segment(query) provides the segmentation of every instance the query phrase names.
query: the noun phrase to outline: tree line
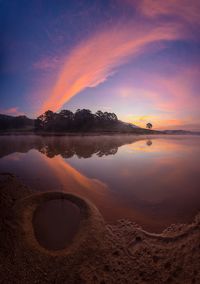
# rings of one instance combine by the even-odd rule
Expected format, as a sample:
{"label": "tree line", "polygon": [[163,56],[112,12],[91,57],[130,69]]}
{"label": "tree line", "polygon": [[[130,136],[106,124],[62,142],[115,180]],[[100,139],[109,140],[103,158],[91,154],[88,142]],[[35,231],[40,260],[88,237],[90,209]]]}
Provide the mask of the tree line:
{"label": "tree line", "polygon": [[140,134],[147,133],[153,133],[151,129],[153,124],[149,123],[146,125],[147,129],[140,128],[130,123],[126,123],[122,121],[118,120],[117,115],[111,112],[103,112],[99,109],[96,113],[92,113],[89,109],[77,109],[74,113],[69,110],[62,110],[58,113],[49,110],[39,116],[35,119],[31,119],[25,116],[19,116],[15,117],[7,115],[0,114],[0,132],[9,131],[22,131],[30,132],[32,131],[37,133],[44,132],[77,132],[97,132],[130,133]]}
{"label": "tree line", "polygon": [[119,122],[116,114],[114,113],[98,111],[94,114],[88,109],[77,109],[74,114],[71,110],[62,110],[58,113],[49,110],[44,113],[38,117],[35,121],[35,130],[41,131],[59,131],[72,132],[85,131],[104,130],[108,130],[116,126]]}

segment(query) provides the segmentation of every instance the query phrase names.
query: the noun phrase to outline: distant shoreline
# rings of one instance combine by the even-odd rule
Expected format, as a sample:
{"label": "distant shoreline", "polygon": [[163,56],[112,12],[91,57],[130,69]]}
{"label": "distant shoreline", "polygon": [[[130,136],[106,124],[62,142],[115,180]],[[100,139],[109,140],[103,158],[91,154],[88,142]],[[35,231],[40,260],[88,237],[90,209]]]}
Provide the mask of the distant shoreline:
{"label": "distant shoreline", "polygon": [[200,135],[200,131],[192,131],[179,129],[175,130],[159,130],[153,129],[153,125],[151,123],[147,123],[146,128],[142,128],[135,125],[135,124],[124,122],[118,119],[116,114],[107,112],[97,111],[94,115],[90,110],[84,109],[79,109],[74,113],[68,110],[63,110],[59,113],[54,113],[51,111],[47,111],[36,119],[31,119],[25,116],[17,116],[17,117],[0,114],[0,136],[5,135],[29,135],[52,136],[85,136],[118,135],[159,135],[163,134],[172,135]]}
{"label": "distant shoreline", "polygon": [[112,136],[119,135],[200,135],[200,132],[196,132],[178,131],[174,131],[170,132],[166,131],[146,130],[148,131],[129,132],[125,132],[107,131],[101,132],[48,132],[28,131],[0,131],[0,136],[6,136],[17,135],[15,136],[25,135],[30,136],[28,135],[45,136],[93,136],[101,136],[108,135]]}
{"label": "distant shoreline", "polygon": [[151,134],[149,135],[162,134],[166,134],[162,132],[161,131],[141,129],[137,129],[137,130],[133,132],[123,131],[125,132],[119,131],[96,131],[86,132],[88,131],[82,132],[68,132],[48,131],[33,131],[27,130],[29,131],[24,130],[20,130],[16,131],[17,130],[9,131],[0,131],[0,136],[9,135],[31,135],[50,136],[93,136],[112,135],[144,135]]}

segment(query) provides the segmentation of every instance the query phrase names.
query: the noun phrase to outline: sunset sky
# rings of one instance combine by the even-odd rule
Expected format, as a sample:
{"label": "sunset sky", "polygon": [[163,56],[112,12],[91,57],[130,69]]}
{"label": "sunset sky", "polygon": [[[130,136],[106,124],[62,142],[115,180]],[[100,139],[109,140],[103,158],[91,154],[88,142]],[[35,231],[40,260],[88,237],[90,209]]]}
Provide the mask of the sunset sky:
{"label": "sunset sky", "polygon": [[153,123],[155,129],[175,129],[200,130],[200,0],[194,0],[57,0],[36,0],[32,1],[22,0],[0,0],[0,32],[1,36],[0,53],[0,113],[15,115],[25,114],[30,117],[35,117],[49,109],[55,111],[66,109],[74,111],[79,108],[87,108],[95,112],[99,109],[103,111],[115,112],[119,119],[144,127],[148,121]]}

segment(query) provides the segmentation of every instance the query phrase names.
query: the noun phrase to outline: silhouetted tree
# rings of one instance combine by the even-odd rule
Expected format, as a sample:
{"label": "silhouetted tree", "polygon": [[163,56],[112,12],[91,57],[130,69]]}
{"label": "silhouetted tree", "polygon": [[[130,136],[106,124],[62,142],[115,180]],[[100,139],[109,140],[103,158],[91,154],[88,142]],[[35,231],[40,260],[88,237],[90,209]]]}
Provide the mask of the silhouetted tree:
{"label": "silhouetted tree", "polygon": [[90,110],[86,109],[79,109],[75,112],[74,117],[74,124],[75,130],[88,130],[92,128],[94,120],[94,117]]}
{"label": "silhouetted tree", "polygon": [[58,121],[58,130],[63,131],[68,131],[73,130],[74,116],[73,112],[72,112],[68,110],[61,110],[58,116],[57,123]]}
{"label": "silhouetted tree", "polygon": [[38,117],[35,122],[35,128],[39,130],[43,130],[48,131],[56,130],[56,120],[57,114],[53,112],[50,109],[43,114]]}
{"label": "silhouetted tree", "polygon": [[146,128],[150,129],[154,126],[150,123],[147,123],[146,126]]}
{"label": "silhouetted tree", "polygon": [[118,120],[117,116],[115,115],[117,114],[107,112],[103,112],[99,110],[95,113],[94,117],[95,123],[95,125],[96,127],[101,129],[102,128],[108,129],[109,127],[109,129],[113,126],[117,124]]}
{"label": "silhouetted tree", "polygon": [[151,146],[153,144],[151,140],[147,140],[146,143],[147,146]]}
{"label": "silhouetted tree", "polygon": [[61,110],[59,114],[63,119],[73,120],[74,116],[73,112],[72,112],[68,110]]}

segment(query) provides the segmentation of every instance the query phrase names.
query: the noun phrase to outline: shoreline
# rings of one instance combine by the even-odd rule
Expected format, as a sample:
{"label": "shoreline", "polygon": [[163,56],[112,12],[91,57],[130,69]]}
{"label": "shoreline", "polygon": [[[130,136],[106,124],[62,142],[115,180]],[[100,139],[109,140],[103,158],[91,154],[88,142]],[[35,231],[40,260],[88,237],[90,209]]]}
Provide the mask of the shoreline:
{"label": "shoreline", "polygon": [[157,130],[139,129],[137,129],[133,132],[129,131],[93,131],[73,132],[52,131],[40,131],[28,130],[26,131],[22,129],[22,130],[15,131],[17,130],[4,131],[0,131],[0,136],[7,136],[15,135],[17,136],[22,135],[26,135],[47,136],[97,136],[101,136],[108,135],[112,136],[121,135],[128,135],[126,136],[135,135],[151,135],[155,136],[160,135],[170,135],[174,136],[175,135],[179,136],[182,135],[186,136],[190,135],[199,136],[200,132],[196,131],[175,130],[165,130],[161,131]]}
{"label": "shoreline", "polygon": [[0,136],[20,135],[27,135],[46,136],[94,136],[113,135],[159,135],[164,134],[166,133],[156,132],[156,133],[152,131],[153,132],[133,132],[135,133],[127,132],[114,132],[110,131],[98,132],[44,132],[24,131],[9,131],[7,132],[0,132]]}
{"label": "shoreline", "polygon": [[1,201],[0,205],[1,219],[0,223],[1,236],[0,245],[1,249],[0,254],[0,278],[6,283],[52,283],[144,283],[200,283],[200,214],[197,214],[193,221],[189,224],[173,224],[167,228],[160,234],[153,234],[143,230],[140,226],[129,220],[119,220],[114,224],[105,223],[105,236],[99,238],[98,247],[87,246],[77,254],[70,257],[66,255],[54,256],[50,254],[45,254],[37,250],[31,248],[21,234],[19,228],[23,223],[20,218],[17,209],[19,204],[24,204],[26,198],[32,195],[33,191],[20,182],[16,177],[8,173],[0,174],[0,189]]}
{"label": "shoreline", "polygon": [[33,132],[9,132],[1,133],[0,131],[0,137],[3,136],[45,136],[49,137],[54,136],[67,137],[86,136],[123,136],[121,135],[126,136],[150,136],[148,135],[157,136],[161,135],[168,136],[200,136],[200,133],[134,133],[110,132],[95,132],[97,133],[92,132],[72,133],[63,133],[55,132],[51,133],[51,132],[46,133],[40,132],[39,133]]}

